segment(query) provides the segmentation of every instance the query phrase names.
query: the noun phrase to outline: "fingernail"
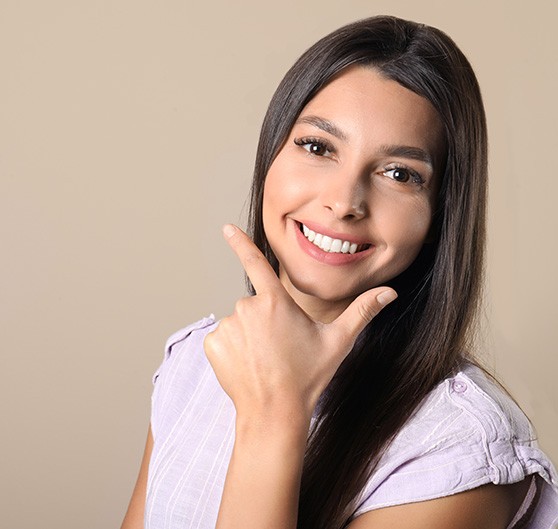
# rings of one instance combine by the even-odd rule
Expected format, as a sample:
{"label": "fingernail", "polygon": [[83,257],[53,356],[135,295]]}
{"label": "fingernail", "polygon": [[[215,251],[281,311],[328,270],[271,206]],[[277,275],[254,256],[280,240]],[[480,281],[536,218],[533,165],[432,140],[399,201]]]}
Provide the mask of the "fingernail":
{"label": "fingernail", "polygon": [[223,226],[223,231],[224,235],[228,238],[232,237],[236,231],[236,229],[233,225],[229,224],[227,224]]}
{"label": "fingernail", "polygon": [[397,293],[393,290],[388,290],[381,292],[376,298],[378,302],[381,306],[386,306],[397,298]]}

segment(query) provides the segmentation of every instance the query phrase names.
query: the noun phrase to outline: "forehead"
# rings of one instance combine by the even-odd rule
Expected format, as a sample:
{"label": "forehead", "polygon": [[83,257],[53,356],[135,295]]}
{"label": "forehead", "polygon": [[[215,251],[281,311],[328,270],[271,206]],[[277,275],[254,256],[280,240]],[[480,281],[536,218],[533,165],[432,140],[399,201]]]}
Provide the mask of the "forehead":
{"label": "forehead", "polygon": [[411,145],[427,150],[434,155],[443,150],[444,141],[443,126],[437,112],[429,101],[394,81],[386,78],[377,70],[371,67],[353,66],[343,71],[313,97],[301,112],[300,117],[315,115],[330,120],[345,133],[350,142],[362,142]]}

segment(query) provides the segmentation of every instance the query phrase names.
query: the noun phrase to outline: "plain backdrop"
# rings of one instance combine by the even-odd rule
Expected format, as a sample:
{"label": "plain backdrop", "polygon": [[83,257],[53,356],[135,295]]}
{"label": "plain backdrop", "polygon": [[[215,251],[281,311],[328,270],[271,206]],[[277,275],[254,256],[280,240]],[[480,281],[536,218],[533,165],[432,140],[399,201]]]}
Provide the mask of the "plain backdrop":
{"label": "plain backdrop", "polygon": [[242,270],[219,234],[224,222],[243,222],[258,133],[266,106],[279,80],[296,58],[317,39],[343,24],[373,14],[392,14],[434,25],[452,35],[476,69],[484,95],[490,130],[490,220],[487,293],[479,351],[535,423],[542,445],[556,462],[558,458],[557,361],[557,153],[558,93],[554,6],[548,0],[451,2],[402,0],[301,2],[146,0],[3,0],[0,5],[0,289],[1,375],[0,526],[7,528],[104,529],[120,525],[135,480],[148,426],[152,375],[161,361],[164,341],[173,331],[212,312],[224,317],[244,291]]}

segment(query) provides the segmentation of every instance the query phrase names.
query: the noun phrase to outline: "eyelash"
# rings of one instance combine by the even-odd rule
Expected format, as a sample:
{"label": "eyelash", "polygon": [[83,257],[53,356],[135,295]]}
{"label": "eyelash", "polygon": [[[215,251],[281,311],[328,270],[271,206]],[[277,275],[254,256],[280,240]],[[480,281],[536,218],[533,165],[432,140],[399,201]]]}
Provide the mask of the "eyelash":
{"label": "eyelash", "polygon": [[[332,144],[319,138],[313,137],[305,137],[301,138],[296,138],[293,140],[296,145],[305,149],[310,156],[326,157],[325,154],[321,154],[313,152],[305,147],[317,146],[320,150],[328,152],[331,154],[335,154],[335,149]],[[409,177],[409,181],[402,182],[392,178],[396,183],[407,184],[410,182],[419,186],[423,186],[425,182],[419,173],[404,165],[400,164],[386,166],[380,173],[384,175],[389,172],[394,171],[400,171],[408,173]]]}
{"label": "eyelash", "polygon": [[399,183],[406,184],[410,182],[417,185],[422,186],[425,182],[419,173],[404,165],[398,164],[385,167],[381,174],[383,174],[393,171],[399,171],[406,172],[409,176],[409,181],[402,182],[393,178],[394,181]]}
{"label": "eyelash", "polygon": [[305,137],[303,138],[295,138],[294,141],[295,144],[302,147],[311,155],[315,156],[324,157],[324,154],[315,153],[306,148],[306,146],[316,146],[323,150],[327,151],[331,154],[335,154],[335,149],[332,144],[321,139],[313,137]]}

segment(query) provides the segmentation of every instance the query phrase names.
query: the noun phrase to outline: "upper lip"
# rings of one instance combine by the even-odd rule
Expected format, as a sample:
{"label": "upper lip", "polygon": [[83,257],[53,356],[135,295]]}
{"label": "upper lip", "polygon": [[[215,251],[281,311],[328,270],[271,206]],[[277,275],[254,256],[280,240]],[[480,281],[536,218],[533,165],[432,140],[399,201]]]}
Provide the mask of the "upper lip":
{"label": "upper lip", "polygon": [[355,243],[359,245],[368,244],[372,244],[370,240],[350,234],[336,231],[331,229],[312,221],[304,220],[294,220],[299,224],[303,224],[313,231],[324,235],[328,236],[333,239],[339,239],[343,241],[347,241],[351,243]]}

